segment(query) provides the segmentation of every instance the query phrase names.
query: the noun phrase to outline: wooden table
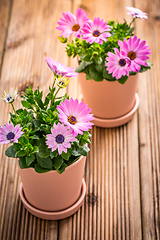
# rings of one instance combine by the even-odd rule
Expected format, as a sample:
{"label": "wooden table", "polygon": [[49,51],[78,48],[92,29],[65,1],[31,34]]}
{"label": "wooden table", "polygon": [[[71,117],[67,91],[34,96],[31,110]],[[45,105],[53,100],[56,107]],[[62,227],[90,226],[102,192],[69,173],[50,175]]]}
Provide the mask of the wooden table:
{"label": "wooden table", "polygon": [[[159,0],[150,1],[146,0],[74,0],[0,0],[0,97],[4,91],[12,87],[21,91],[31,84],[36,88],[37,84],[46,93],[53,80],[53,76],[45,62],[46,55],[69,66],[75,67],[74,61],[67,58],[64,45],[57,40],[60,32],[56,30],[57,22],[62,13],[69,10],[75,13],[76,8],[80,7],[86,10],[92,19],[96,16],[106,20],[113,19],[122,22],[125,17],[129,22],[131,18],[127,13],[126,6],[134,6],[148,13],[148,20],[136,20],[136,33],[138,37],[146,40],[151,49],[150,61],[154,64],[151,70],[139,75],[138,91],[140,99],[140,105],[138,111],[131,122],[121,127],[108,129],[93,127],[91,150],[87,158],[85,173],[85,179],[87,187],[87,191],[84,204],[78,212],[69,218],[59,221],[45,221],[32,216],[23,206],[19,196],[19,186],[20,182],[15,159],[8,159],[4,153],[6,145],[0,146],[0,240],[27,240],[52,239],[67,240],[71,239],[78,240],[130,239],[137,240],[160,239],[160,118],[160,4]],[[67,93],[74,98],[80,96],[80,89],[76,79],[72,79],[67,89]],[[1,101],[0,106],[1,111],[0,118],[0,125],[6,123],[9,119],[9,105]],[[20,103],[16,100],[15,104],[17,108]]]}

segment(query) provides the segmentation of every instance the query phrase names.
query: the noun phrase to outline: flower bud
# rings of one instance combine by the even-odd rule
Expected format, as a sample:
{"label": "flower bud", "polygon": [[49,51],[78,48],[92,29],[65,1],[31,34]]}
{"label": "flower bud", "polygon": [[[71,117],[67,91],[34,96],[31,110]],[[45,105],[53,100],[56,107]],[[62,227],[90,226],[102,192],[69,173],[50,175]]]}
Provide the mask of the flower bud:
{"label": "flower bud", "polygon": [[66,43],[68,39],[63,37],[62,35],[62,37],[58,37],[58,38],[62,43]]}
{"label": "flower bud", "polygon": [[98,56],[98,52],[93,52],[92,55],[93,58],[97,58]]}

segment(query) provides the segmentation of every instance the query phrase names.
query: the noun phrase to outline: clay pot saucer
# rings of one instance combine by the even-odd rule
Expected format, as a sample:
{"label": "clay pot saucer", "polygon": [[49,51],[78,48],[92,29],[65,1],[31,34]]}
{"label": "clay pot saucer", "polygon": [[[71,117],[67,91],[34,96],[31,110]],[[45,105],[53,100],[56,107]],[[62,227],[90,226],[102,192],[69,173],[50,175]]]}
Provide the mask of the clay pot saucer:
{"label": "clay pot saucer", "polygon": [[82,183],[81,193],[79,197],[79,198],[73,205],[66,209],[59,211],[54,212],[46,211],[41,210],[34,207],[28,202],[24,194],[22,183],[20,183],[20,187],[19,189],[20,193],[20,197],[25,207],[30,213],[39,218],[47,220],[58,220],[66,218],[70,216],[76,212],[80,208],[84,201],[84,199],[86,192],[86,185],[84,180],[83,178]]}

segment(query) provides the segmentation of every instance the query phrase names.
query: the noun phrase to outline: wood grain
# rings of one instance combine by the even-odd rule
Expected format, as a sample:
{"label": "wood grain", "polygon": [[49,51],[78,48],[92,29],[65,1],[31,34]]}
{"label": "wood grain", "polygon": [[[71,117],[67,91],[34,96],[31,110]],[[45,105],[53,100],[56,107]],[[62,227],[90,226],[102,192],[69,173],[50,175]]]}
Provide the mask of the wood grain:
{"label": "wood grain", "polygon": [[[4,153],[7,146],[0,146],[0,240],[40,240],[44,239],[63,240],[121,240],[160,239],[160,111],[160,85],[159,81],[160,69],[160,1],[124,0],[120,1],[116,0],[109,1],[103,0],[52,0],[27,0],[20,0],[8,1],[0,0],[0,31],[1,35],[0,48],[0,69],[1,73],[0,88],[0,96],[11,87],[17,88],[19,92],[31,84],[35,89],[38,84],[45,94],[53,80],[53,75],[45,62],[45,56],[50,57],[72,67],[76,66],[74,59],[68,59],[64,45],[57,40],[60,32],[56,30],[57,22],[64,12],[70,11],[74,13],[78,7],[86,10],[90,18],[99,17],[106,20],[115,19],[122,22],[125,17],[128,22],[132,19],[127,13],[126,6],[134,6],[148,13],[148,20],[136,19],[135,23],[137,36],[146,40],[151,49],[150,61],[154,64],[151,70],[139,75],[138,93],[140,98],[140,106],[132,121],[121,127],[110,129],[99,128],[94,126],[92,130],[92,141],[87,159],[84,176],[86,183],[87,190],[84,203],[77,213],[66,219],[59,221],[47,221],[39,219],[33,216],[24,208],[19,196],[19,185],[20,181],[15,160],[7,158]],[[67,88],[67,93],[71,97],[80,99],[81,90],[75,77],[70,82]],[[8,112],[12,110],[9,105],[1,101],[0,125],[5,123],[9,118]],[[19,99],[15,103],[15,108],[20,105]]]}
{"label": "wood grain", "polygon": [[142,39],[146,40],[151,49],[151,53],[150,60],[153,64],[152,70],[139,76],[139,94],[141,102],[139,110],[139,128],[140,150],[140,165],[141,187],[142,215],[142,219],[143,227],[142,225],[144,239],[160,239],[160,197],[160,156],[159,152],[160,148],[159,146],[160,141],[159,128],[160,108],[159,93],[159,84],[158,80],[159,72],[159,65],[160,61],[159,54],[157,54],[159,50],[160,36],[160,21],[159,23],[160,15],[160,5],[159,1],[155,1],[154,4],[149,5],[149,1],[136,1],[135,3],[137,8],[139,8],[148,13],[148,19],[145,21],[136,21],[136,34]]}
{"label": "wood grain", "polygon": [[[75,227],[75,215],[72,219],[73,225],[69,225],[68,227],[76,228],[75,232],[70,231],[71,235],[69,239],[142,239],[141,220],[140,187],[139,167],[138,134],[138,120],[136,115],[131,123],[126,126],[114,129],[93,128],[92,134],[93,134],[90,154],[87,160],[86,173],[85,177],[87,186],[87,193],[85,205],[86,213],[81,221],[85,226],[85,235],[78,235],[81,230],[77,230],[83,225],[78,223]],[[118,8],[118,1],[112,1],[108,2],[95,0],[93,5],[93,1],[74,1],[73,13],[78,6],[89,12],[89,17],[93,19],[96,16],[106,19],[118,18],[119,22],[123,20],[124,14],[129,19],[125,11],[125,1],[121,2],[121,12]],[[75,83],[71,82],[68,88],[68,92],[74,94],[75,87]],[[64,233],[65,229],[60,225],[60,230]],[[90,203],[92,198],[93,200],[93,204]],[[75,64],[71,60],[71,64]],[[77,216],[78,219],[78,211]]]}
{"label": "wood grain", "polygon": [[[23,90],[32,83],[34,89],[39,85],[41,90],[42,88],[45,94],[48,90],[49,85],[51,85],[53,81],[53,74],[45,62],[46,55],[58,60],[67,65],[68,59],[63,54],[64,50],[61,44],[55,36],[56,34],[58,37],[57,30],[55,29],[57,20],[61,15],[61,11],[64,11],[64,7],[70,8],[70,1],[28,1],[18,0],[13,3],[10,19],[9,29],[7,37],[1,75],[1,80],[0,95],[2,95],[3,90],[7,90],[11,87],[16,88],[20,91]],[[15,160],[6,158],[4,154],[5,146],[1,147],[1,161],[0,168],[1,174],[0,178],[1,188],[0,214],[2,219],[1,224],[0,239],[25,239],[42,239],[47,238],[57,239],[58,231],[58,223],[55,221],[46,221],[38,219],[34,217],[24,209],[19,197],[19,177]],[[4,113],[0,120],[1,124],[8,121],[8,112],[11,110],[7,104],[1,102],[1,108]],[[15,107],[19,107],[19,101],[15,101]]]}
{"label": "wood grain", "polygon": [[5,48],[5,46],[8,30],[10,18],[12,7],[12,0],[4,1],[6,0],[1,0],[0,3],[0,31],[1,35],[0,40],[1,38],[0,43],[0,76],[1,74],[1,68],[4,54]]}

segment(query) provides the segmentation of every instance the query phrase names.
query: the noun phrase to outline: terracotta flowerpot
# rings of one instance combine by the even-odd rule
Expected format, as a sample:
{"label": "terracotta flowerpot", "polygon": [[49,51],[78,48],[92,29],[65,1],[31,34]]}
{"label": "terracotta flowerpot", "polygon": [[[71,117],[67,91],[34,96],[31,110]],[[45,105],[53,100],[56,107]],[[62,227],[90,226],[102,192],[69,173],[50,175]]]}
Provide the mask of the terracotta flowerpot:
{"label": "terracotta flowerpot", "polygon": [[[87,157],[81,156],[79,160],[74,163],[66,168],[64,172],[60,174],[55,170],[45,173],[38,173],[32,168],[25,169],[21,169],[18,163],[19,172],[23,188],[24,190],[20,189],[20,195],[25,195],[20,197],[21,198],[27,209],[33,214],[39,217],[46,219],[60,219],[69,215],[61,215],[61,211],[65,211],[77,202],[81,194],[82,183],[86,158]],[[32,207],[37,209],[40,212],[45,213],[40,215],[35,214],[37,210],[31,211]],[[26,203],[24,203],[24,197],[30,205],[29,209],[27,208]],[[48,212],[52,212],[51,218],[48,218]],[[74,214],[73,208],[70,214]],[[81,206],[83,202],[84,196],[80,205]]]}
{"label": "terracotta flowerpot", "polygon": [[102,82],[97,82],[93,80],[86,80],[86,76],[85,73],[79,73],[78,80],[81,87],[82,97],[84,102],[87,103],[88,107],[91,108],[95,118],[94,124],[101,127],[113,127],[118,126],[124,124],[130,120],[133,116],[139,105],[139,101],[138,94],[136,94],[138,80],[138,76],[137,74],[133,76],[129,76],[128,80],[122,86],[118,81],[110,82],[104,79]]}

